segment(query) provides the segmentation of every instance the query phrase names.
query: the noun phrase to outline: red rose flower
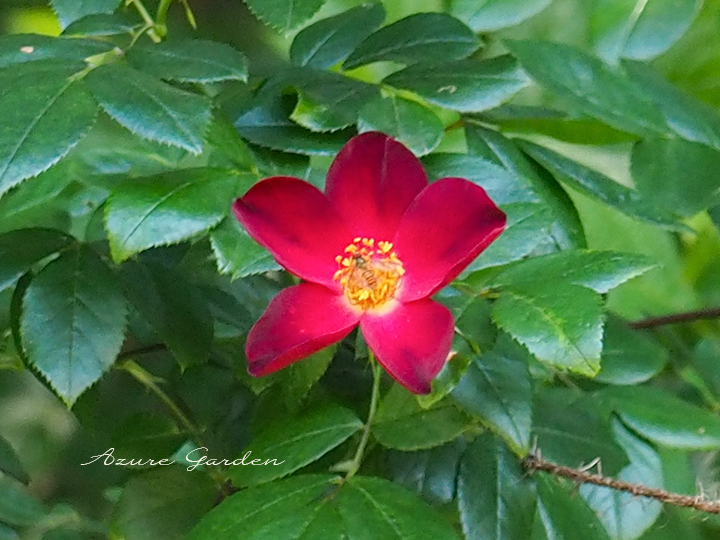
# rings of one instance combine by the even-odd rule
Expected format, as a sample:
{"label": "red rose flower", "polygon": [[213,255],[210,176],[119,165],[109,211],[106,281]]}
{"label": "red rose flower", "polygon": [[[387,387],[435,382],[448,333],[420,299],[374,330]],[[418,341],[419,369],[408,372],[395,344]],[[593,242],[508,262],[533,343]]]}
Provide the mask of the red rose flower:
{"label": "red rose flower", "polygon": [[344,338],[358,323],[368,345],[380,363],[397,381],[414,393],[429,393],[431,381],[443,367],[450,350],[454,324],[450,310],[428,298],[450,282],[504,230],[506,218],[480,187],[462,178],[444,178],[429,185],[421,163],[407,148],[382,133],[365,133],[351,139],[331,164],[324,193],[303,180],[290,177],[271,177],[260,182],[234,203],[234,213],[250,235],[271,252],[280,265],[306,281],[278,293],[248,335],[246,350],[251,375],[267,375]]}

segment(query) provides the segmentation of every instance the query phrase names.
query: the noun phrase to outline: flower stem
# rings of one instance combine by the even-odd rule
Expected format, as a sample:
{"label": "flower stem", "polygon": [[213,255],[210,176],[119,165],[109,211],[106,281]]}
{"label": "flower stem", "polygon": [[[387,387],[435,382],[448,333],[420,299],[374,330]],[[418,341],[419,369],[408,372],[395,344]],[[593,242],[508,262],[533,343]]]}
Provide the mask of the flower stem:
{"label": "flower stem", "polygon": [[143,31],[147,30],[148,35],[155,43],[159,43],[161,39],[155,31],[156,24],[141,1],[142,0],[126,0],[126,6],[133,4],[145,23]]}
{"label": "flower stem", "polygon": [[371,350],[369,354],[370,363],[373,374],[373,385],[369,410],[359,445],[345,477],[345,482],[353,477],[358,471],[361,465],[369,439],[372,423],[378,406],[380,391],[380,383],[382,374],[382,370],[376,360]]}

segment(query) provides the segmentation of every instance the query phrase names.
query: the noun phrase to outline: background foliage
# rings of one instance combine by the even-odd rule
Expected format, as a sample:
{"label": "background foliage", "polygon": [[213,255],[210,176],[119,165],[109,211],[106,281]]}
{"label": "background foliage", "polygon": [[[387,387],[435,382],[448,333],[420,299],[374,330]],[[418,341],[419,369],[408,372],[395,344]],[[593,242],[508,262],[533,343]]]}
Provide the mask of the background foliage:
{"label": "background foliage", "polygon": [[[531,450],[560,465],[580,467],[599,459],[605,475],[679,493],[718,498],[720,433],[720,327],[715,319],[640,329],[629,320],[720,305],[720,0],[395,0],[364,4],[351,0],[148,1],[92,0],[3,0],[0,16],[0,172],[0,539],[289,539],[646,540],[719,538],[720,519],[601,488],[525,471],[521,463]],[[247,375],[243,339],[272,296],[293,281],[229,216],[230,202],[264,176],[295,175],[321,186],[331,158],[354,133],[370,130],[386,131],[422,157],[429,177],[462,176],[482,186],[509,216],[507,231],[437,298],[453,310],[457,327],[453,357],[426,396],[417,398],[386,378],[368,453],[358,476],[337,485],[360,439],[372,384],[367,348],[356,335],[272,376],[254,380]],[[285,461],[281,466],[185,468],[181,458],[200,446],[208,457],[232,460],[246,454]],[[178,460],[173,467],[79,465],[112,447],[116,458]]]}

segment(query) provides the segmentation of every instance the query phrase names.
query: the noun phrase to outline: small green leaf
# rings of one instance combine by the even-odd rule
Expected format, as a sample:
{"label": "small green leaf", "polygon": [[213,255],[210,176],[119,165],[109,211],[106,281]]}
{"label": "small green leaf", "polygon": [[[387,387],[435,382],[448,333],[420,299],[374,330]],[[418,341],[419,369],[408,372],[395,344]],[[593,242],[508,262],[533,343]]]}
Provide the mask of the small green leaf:
{"label": "small green leaf", "polygon": [[51,6],[58,16],[62,29],[66,28],[69,24],[88,15],[102,13],[108,14],[114,12],[120,4],[121,0],[50,0]]}
{"label": "small green leaf", "polygon": [[[230,469],[229,475],[235,484],[241,486],[251,486],[268,482],[285,476],[315,461],[359,431],[363,425],[353,412],[340,406],[334,405],[306,413],[290,422],[283,422],[270,428],[258,435],[238,458],[243,464],[239,464]],[[258,463],[250,464],[256,459]]]}
{"label": "small green leaf", "polygon": [[[696,346],[690,359],[692,364],[701,376],[704,382],[710,390],[716,396],[720,396],[720,371],[716,369],[720,362],[720,341],[715,338],[704,338]],[[665,352],[665,359],[667,356],[667,352]]]}
{"label": "small green leaf", "polygon": [[0,469],[3,473],[13,477],[26,485],[29,481],[29,476],[22,464],[15,451],[8,441],[4,438],[0,436]]}
{"label": "small green leaf", "polygon": [[247,61],[244,55],[227,44],[207,40],[185,39],[157,44],[132,47],[127,54],[128,62],[136,68],[166,80],[207,83],[231,80],[247,81]]}
{"label": "small green leaf", "polygon": [[419,64],[410,66],[387,77],[383,82],[392,86],[413,91],[430,102],[445,108],[462,112],[479,112],[496,107],[507,101],[516,93],[527,86],[530,81],[515,59],[506,55],[483,60],[468,59],[434,64]]}
{"label": "small green leaf", "polygon": [[36,263],[66,247],[71,243],[71,239],[66,235],[58,231],[47,229],[21,229],[0,235],[0,290],[3,290],[15,284],[20,277]]}
{"label": "small green leaf", "polygon": [[426,107],[416,102],[392,95],[386,98],[381,98],[370,102],[361,109],[358,121],[358,128],[359,132],[372,131],[381,131],[393,137],[406,146],[418,157],[429,153],[437,147],[444,134],[444,126],[436,114]]}
{"label": "small green leaf", "polygon": [[114,363],[123,342],[126,322],[126,303],[116,277],[105,264],[89,247],[79,244],[63,253],[55,260],[43,268],[31,282],[24,296],[20,323],[23,344],[32,367],[42,374],[61,398],[70,406],[91,385],[95,383]]}
{"label": "small green leaf", "polygon": [[64,60],[81,62],[87,58],[112,50],[112,44],[98,40],[57,38],[35,34],[14,34],[0,37],[0,69],[13,65],[49,59],[56,60]]}
{"label": "small green leaf", "polygon": [[500,327],[525,346],[541,361],[559,370],[566,370],[587,376],[595,376],[600,368],[604,316],[600,295],[581,286],[562,283],[530,283],[514,284],[504,289],[493,307],[493,318]]}
{"label": "small green leaf", "polygon": [[373,436],[384,446],[400,450],[416,450],[435,447],[454,439],[472,427],[467,416],[447,400],[427,409],[423,409],[418,403],[416,396],[399,385],[395,385],[382,401],[372,427]]}
{"label": "small green leaf", "polygon": [[233,280],[256,274],[277,270],[281,268],[269,252],[248,235],[233,215],[224,220],[222,224],[213,231],[210,236],[212,248],[216,258],[219,273],[230,275]]}
{"label": "small green leaf", "polygon": [[[89,37],[96,36],[100,37],[111,36],[115,36],[123,34],[129,34],[139,25],[130,16],[122,14],[105,14],[100,13],[88,15],[70,24],[63,32],[63,36],[72,36]],[[105,44],[106,42],[98,40],[96,43]]]}
{"label": "small green leaf", "polygon": [[480,47],[481,42],[468,27],[452,16],[442,13],[416,13],[393,23],[369,35],[352,53],[343,64],[343,69],[351,69],[366,64],[378,61],[394,61],[403,63],[426,62],[436,62],[461,59],[470,55]]}
{"label": "small green leaf", "polygon": [[712,450],[720,448],[720,419],[716,414],[682,400],[672,394],[659,389],[641,386],[613,387],[602,391],[601,395],[618,414],[625,424],[644,437],[663,446],[688,450]]}
{"label": "small green leaf", "polygon": [[320,69],[327,69],[347,57],[366,37],[379,28],[385,17],[385,11],[382,4],[373,2],[355,7],[335,16],[320,20],[299,32],[293,40],[290,50],[290,59],[293,64],[314,67]]}
{"label": "small green leaf", "polygon": [[451,0],[451,13],[467,24],[476,32],[492,31],[516,25],[525,20],[532,17],[547,7],[553,0]]}
{"label": "small green leaf", "polygon": [[326,0],[245,0],[251,11],[261,20],[270,26],[284,33],[288,33],[301,25],[312,17],[322,6]]}
{"label": "small green leaf", "polygon": [[114,429],[111,435],[110,443],[115,450],[114,454],[121,458],[142,461],[153,460],[158,461],[164,458],[168,458],[186,441],[188,434],[181,431],[171,418],[155,413],[137,413],[130,416]]}
{"label": "small green leaf", "polygon": [[530,540],[532,536],[532,524],[536,506],[536,495],[534,483],[529,479],[517,459],[491,435],[484,435],[476,438],[463,454],[458,476],[458,490],[457,503],[464,535],[467,540],[483,540],[487,539],[508,540]]}
{"label": "small green leaf", "polygon": [[177,465],[161,467],[131,478],[125,486],[115,509],[110,529],[127,540],[181,540],[203,515],[213,507],[216,496],[216,488],[210,476],[196,472],[189,472]]}
{"label": "small green leaf", "polygon": [[298,362],[291,365],[277,373],[278,379],[288,410],[295,411],[305,400],[313,386],[319,381],[328,368],[337,350],[337,345],[331,345]]}
{"label": "small green leaf", "polygon": [[102,65],[92,71],[84,78],[94,96],[106,113],[123,126],[143,138],[181,148],[198,155],[202,150],[204,137],[211,117],[211,104],[206,98],[174,88],[138,71],[121,64]]}
{"label": "small green leaf", "polygon": [[46,514],[46,510],[40,502],[28,492],[26,488],[15,480],[9,477],[0,476],[0,523],[5,523],[10,525],[23,527],[37,524]]}
{"label": "small green leaf", "polygon": [[647,99],[642,87],[637,86],[620,72],[612,69],[597,59],[573,47],[562,44],[530,40],[505,42],[510,52],[518,58],[527,72],[538,82],[562,98],[569,107],[599,119],[618,129],[643,136],[663,134],[667,134],[668,130],[660,112],[655,104]]}
{"label": "small green leaf", "polygon": [[84,64],[67,61],[44,60],[17,65],[0,70],[0,88],[6,89],[0,96],[0,120],[4,126],[0,133],[0,196],[19,183],[44,171],[61,159],[82,139],[96,119],[97,106],[80,82],[73,82],[67,78],[82,69]]}

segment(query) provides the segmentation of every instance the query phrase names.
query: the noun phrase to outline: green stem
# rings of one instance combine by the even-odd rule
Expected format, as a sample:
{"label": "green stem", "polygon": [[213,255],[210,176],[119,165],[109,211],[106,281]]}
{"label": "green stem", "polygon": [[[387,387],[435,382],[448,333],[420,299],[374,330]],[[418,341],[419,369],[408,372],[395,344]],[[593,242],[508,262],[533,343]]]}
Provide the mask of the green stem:
{"label": "green stem", "polygon": [[373,373],[373,385],[369,410],[359,445],[345,477],[346,481],[353,477],[358,471],[361,465],[367,445],[369,440],[372,423],[378,406],[380,391],[380,384],[382,371],[371,350],[370,353],[370,362]]}
{"label": "green stem", "polygon": [[157,31],[160,36],[165,36],[167,33],[167,27],[166,23],[167,19],[167,13],[172,0],[161,0],[159,4],[156,16],[156,27]]}
{"label": "green stem", "polygon": [[156,23],[152,18],[147,10],[140,0],[127,0],[125,5],[134,5],[136,9],[142,18],[145,23],[145,25],[148,29],[148,35],[155,43],[159,43],[161,39],[155,31]]}

